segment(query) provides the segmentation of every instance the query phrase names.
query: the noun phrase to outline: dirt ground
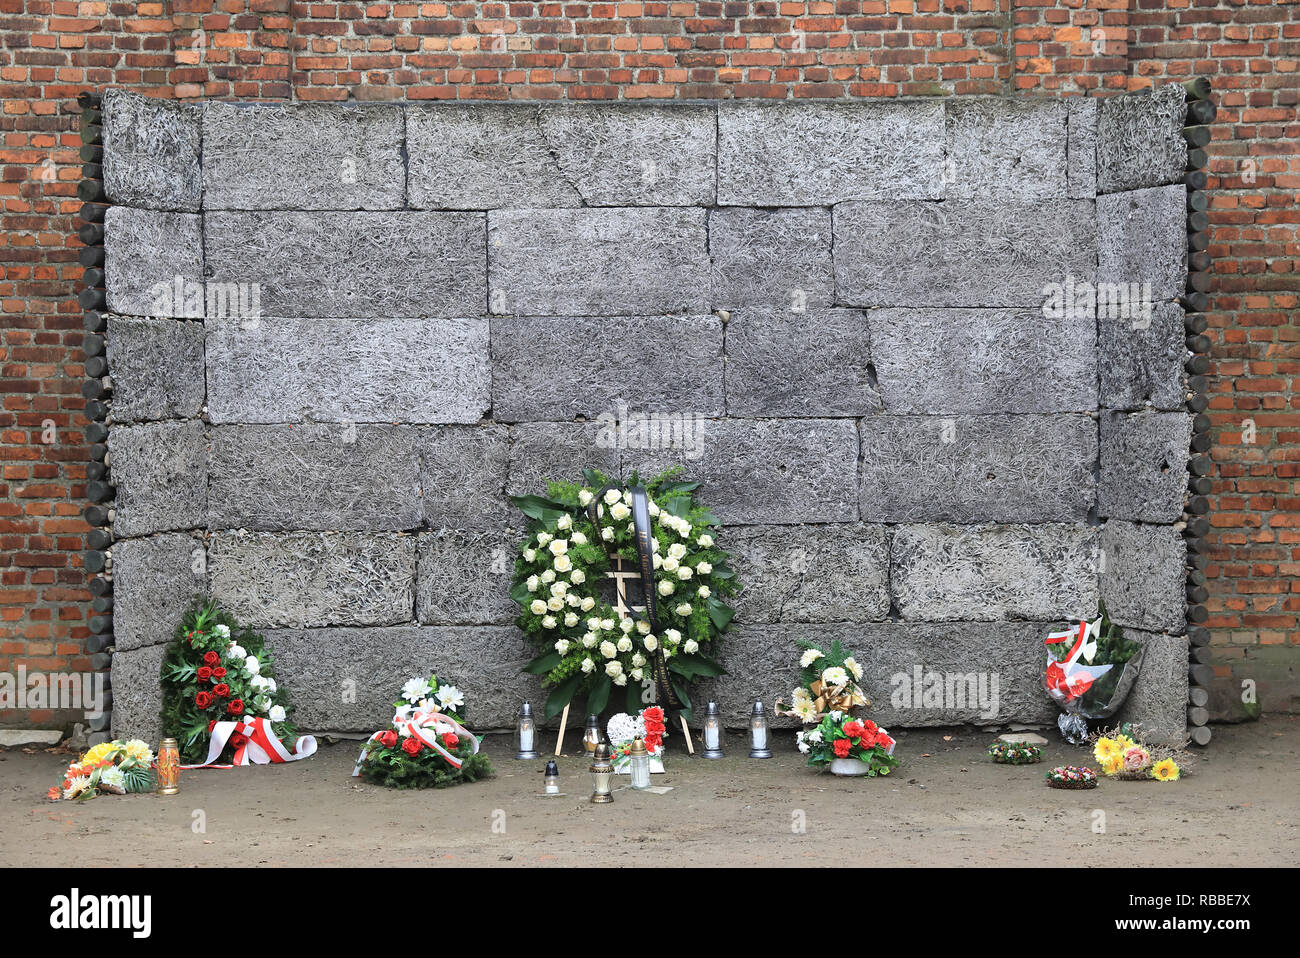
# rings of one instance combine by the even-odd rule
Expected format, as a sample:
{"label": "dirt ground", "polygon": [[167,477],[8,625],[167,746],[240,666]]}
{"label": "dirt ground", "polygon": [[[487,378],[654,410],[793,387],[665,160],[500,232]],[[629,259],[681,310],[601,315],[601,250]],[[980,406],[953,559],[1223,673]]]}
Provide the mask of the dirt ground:
{"label": "dirt ground", "polygon": [[750,761],[733,737],[728,758],[712,762],[679,754],[680,736],[670,741],[666,774],[653,776],[653,784],[673,787],[661,796],[620,789],[611,805],[591,805],[586,762],[572,754],[560,760],[562,797],[542,798],[542,762],[515,762],[505,737],[489,737],[485,745],[498,771],[490,780],[443,790],[398,792],[349,778],[359,747],[353,741],[324,745],[312,759],[284,766],[183,772],[181,794],[104,797],[84,804],[46,801],[46,789],[58,780],[70,756],[58,751],[0,750],[0,866],[53,866],[74,855],[80,865],[282,865],[321,866],[454,864],[459,866],[686,865],[855,865],[1296,866],[1300,861],[1296,795],[1300,793],[1300,717],[1277,716],[1247,725],[1217,727],[1193,774],[1179,783],[1103,782],[1092,792],[1049,790],[1042,780],[1046,766],[1087,763],[1088,755],[1049,732],[1043,765],[1012,767],[993,765],[983,752],[993,735],[969,730],[899,732],[900,768],[884,779],[841,779],[806,768],[789,732],[778,734],[775,759]]}

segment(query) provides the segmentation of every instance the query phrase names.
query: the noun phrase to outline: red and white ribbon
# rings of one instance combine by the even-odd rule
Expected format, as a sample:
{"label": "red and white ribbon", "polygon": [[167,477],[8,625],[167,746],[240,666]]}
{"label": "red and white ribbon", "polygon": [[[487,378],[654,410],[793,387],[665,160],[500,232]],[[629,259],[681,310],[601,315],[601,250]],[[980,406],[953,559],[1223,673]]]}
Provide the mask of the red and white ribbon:
{"label": "red and white ribbon", "polygon": [[[313,736],[298,737],[292,752],[275,736],[271,722],[263,717],[246,717],[238,720],[217,722],[210,734],[210,746],[206,760],[200,764],[180,766],[186,769],[206,767],[220,767],[224,768],[254,764],[278,764],[307,758],[316,753],[317,743]],[[236,747],[231,765],[215,765],[216,761],[230,740],[236,733],[244,737]]]}
{"label": "red and white ribbon", "polygon": [[[458,738],[467,737],[475,754],[480,750],[480,740],[448,715],[442,713],[436,705],[424,710],[416,709],[408,719],[395,714],[392,725],[401,737],[415,737],[455,768],[460,769],[463,762],[441,745],[440,736],[447,733],[455,734]],[[354,778],[359,775],[366,755],[364,747],[352,774]],[[367,741],[367,745],[384,735],[384,731],[376,731]]]}
{"label": "red and white ribbon", "polygon": [[1096,635],[1099,630],[1100,622],[1089,623],[1082,620],[1077,627],[1061,632],[1050,633],[1045,640],[1045,645],[1060,644],[1074,637],[1075,643],[1063,661],[1049,663],[1046,673],[1047,690],[1059,703],[1069,702],[1083,695],[1099,677],[1111,669],[1113,665],[1086,666],[1079,663],[1080,657],[1086,655],[1090,659],[1096,649]]}

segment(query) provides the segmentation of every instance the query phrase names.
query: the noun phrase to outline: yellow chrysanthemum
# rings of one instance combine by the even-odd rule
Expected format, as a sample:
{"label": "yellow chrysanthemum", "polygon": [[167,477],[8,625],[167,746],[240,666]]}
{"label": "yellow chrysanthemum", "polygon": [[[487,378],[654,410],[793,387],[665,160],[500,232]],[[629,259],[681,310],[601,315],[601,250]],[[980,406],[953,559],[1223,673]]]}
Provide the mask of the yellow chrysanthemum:
{"label": "yellow chrysanthemum", "polygon": [[119,744],[112,742],[105,742],[90,748],[81,758],[78,764],[82,766],[92,765],[104,760],[111,754],[119,748]]}
{"label": "yellow chrysanthemum", "polygon": [[1160,781],[1175,781],[1179,779],[1180,775],[1180,770],[1174,759],[1165,759],[1158,762],[1152,767],[1151,776]]}
{"label": "yellow chrysanthemum", "polygon": [[1113,756],[1108,756],[1100,761],[1100,765],[1104,774],[1108,776],[1112,776],[1118,773],[1123,767],[1123,759],[1122,755],[1115,755]]}
{"label": "yellow chrysanthemum", "polygon": [[1130,737],[1119,733],[1114,740],[1119,747],[1120,751],[1124,751],[1135,746],[1137,743]]}
{"label": "yellow chrysanthemum", "polygon": [[1118,742],[1110,738],[1102,737],[1097,740],[1094,749],[1094,756],[1097,762],[1104,764],[1108,759],[1118,756],[1122,756],[1123,751]]}

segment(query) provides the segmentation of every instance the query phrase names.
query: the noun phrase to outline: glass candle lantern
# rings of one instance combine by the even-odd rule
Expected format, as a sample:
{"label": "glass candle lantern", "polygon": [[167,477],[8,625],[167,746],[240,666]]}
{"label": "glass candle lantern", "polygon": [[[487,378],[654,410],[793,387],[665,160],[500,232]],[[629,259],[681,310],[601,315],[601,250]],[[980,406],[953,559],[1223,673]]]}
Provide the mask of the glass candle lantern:
{"label": "glass candle lantern", "polygon": [[552,759],[546,765],[544,777],[544,790],[546,795],[559,795],[559,776],[557,763]]}
{"label": "glass candle lantern", "polygon": [[598,804],[613,802],[612,781],[614,773],[609,746],[601,742],[595,749],[590,771],[592,777],[593,791],[589,802]]}
{"label": "glass candle lantern", "polygon": [[768,719],[761,701],[755,701],[752,710],[749,724],[751,749],[748,757],[758,759],[766,759],[772,757],[769,741]]}
{"label": "glass candle lantern", "polygon": [[162,738],[155,761],[157,790],[160,794],[171,795],[179,793],[179,776],[180,758],[178,744],[175,738]]}
{"label": "glass candle lantern", "polygon": [[516,760],[530,760],[539,758],[536,748],[537,740],[537,729],[535,720],[529,703],[525,702],[522,706],[518,717],[516,733]]}
{"label": "glass candle lantern", "polygon": [[717,702],[709,701],[706,707],[703,725],[703,739],[704,749],[702,753],[703,757],[711,759],[719,759],[724,757],[723,746],[723,722]]}
{"label": "glass candle lantern", "polygon": [[648,788],[650,784],[650,775],[649,756],[642,739],[638,737],[632,741],[629,758],[630,784],[633,789],[641,789]]}
{"label": "glass candle lantern", "polygon": [[584,751],[589,755],[594,753],[602,740],[602,735],[599,718],[596,714],[589,714],[586,720],[583,736]]}

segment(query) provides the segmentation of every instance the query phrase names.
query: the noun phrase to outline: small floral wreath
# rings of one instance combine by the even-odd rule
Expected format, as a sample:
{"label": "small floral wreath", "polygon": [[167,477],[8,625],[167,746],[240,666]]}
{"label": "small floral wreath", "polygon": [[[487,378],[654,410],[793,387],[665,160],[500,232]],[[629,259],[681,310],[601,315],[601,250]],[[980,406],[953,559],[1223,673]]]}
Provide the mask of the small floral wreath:
{"label": "small floral wreath", "polygon": [[684,705],[683,714],[690,718],[689,683],[697,678],[721,676],[723,668],[705,653],[728,628],[735,611],[721,600],[739,588],[727,554],[715,542],[718,519],[692,496],[699,483],[678,480],[682,467],[675,467],[644,484],[650,516],[658,629],[656,633],[643,614],[623,615],[600,595],[615,556],[629,572],[639,568],[630,490],[640,484],[635,472],[625,484],[592,469],[584,470],[584,483],[549,481],[547,496],[531,495],[511,499],[531,521],[516,561],[510,597],[523,608],[517,624],[541,653],[523,671],[544,676],[543,685],[552,688],[545,706],[546,717],[557,715],[578,693],[586,693],[586,712],[600,714],[615,689],[626,689],[626,712],[640,711],[644,685],[654,682],[655,655],[661,650],[671,689]]}
{"label": "small floral wreath", "polygon": [[1087,767],[1065,766],[1057,766],[1046,773],[1046,782],[1049,787],[1065,789],[1088,789],[1095,788],[1097,784],[1097,778],[1095,773]]}
{"label": "small floral wreath", "polygon": [[1042,761],[1041,749],[1037,745],[1021,742],[1010,742],[999,740],[991,744],[987,751],[995,763],[1014,765],[1021,765],[1037,763]]}

